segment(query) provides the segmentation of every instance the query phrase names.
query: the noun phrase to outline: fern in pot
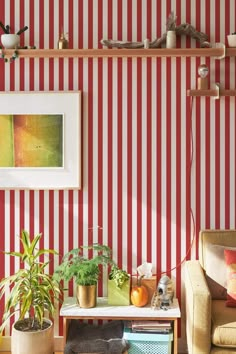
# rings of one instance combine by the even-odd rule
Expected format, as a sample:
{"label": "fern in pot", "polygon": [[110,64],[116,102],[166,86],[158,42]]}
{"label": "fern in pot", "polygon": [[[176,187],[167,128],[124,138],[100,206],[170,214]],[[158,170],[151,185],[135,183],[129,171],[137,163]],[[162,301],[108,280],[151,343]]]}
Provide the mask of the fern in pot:
{"label": "fern in pot", "polygon": [[[10,286],[10,294],[6,300],[0,330],[2,333],[12,315],[19,315],[18,319],[14,324],[12,329],[11,344],[11,351],[13,354],[38,353],[53,354],[53,323],[51,319],[55,311],[55,304],[60,297],[62,290],[59,283],[49,275],[45,270],[50,261],[43,262],[39,260],[41,255],[57,254],[56,250],[46,249],[39,249],[37,246],[43,234],[38,234],[32,238],[27,231],[23,230],[20,237],[20,241],[22,246],[22,252],[4,252],[8,255],[19,258],[24,267],[19,269],[16,273],[3,278],[0,282],[0,298],[2,298]],[[45,313],[49,314],[49,318],[45,319]]]}
{"label": "fern in pot", "polygon": [[[95,307],[97,302],[97,283],[99,279],[101,271],[101,266],[113,264],[111,257],[111,250],[108,246],[104,245],[96,244],[86,246],[81,246],[72,250],[65,254],[60,265],[55,269],[54,274],[54,278],[58,281],[64,280],[69,281],[73,278],[77,286],[76,297],[77,295],[77,301],[80,307],[84,308],[88,308]],[[88,256],[84,255],[85,251],[88,251]]]}

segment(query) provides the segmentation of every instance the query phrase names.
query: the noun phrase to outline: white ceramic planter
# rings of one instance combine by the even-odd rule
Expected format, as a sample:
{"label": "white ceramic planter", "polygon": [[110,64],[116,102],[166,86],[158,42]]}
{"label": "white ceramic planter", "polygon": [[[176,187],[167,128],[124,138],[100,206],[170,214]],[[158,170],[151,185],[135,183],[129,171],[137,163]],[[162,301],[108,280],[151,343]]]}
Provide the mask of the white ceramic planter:
{"label": "white ceramic planter", "polygon": [[19,35],[15,34],[2,34],[1,37],[1,41],[3,46],[7,49],[14,49],[18,47],[20,40],[20,39]]}
{"label": "white ceramic planter", "polygon": [[232,34],[227,36],[228,42],[229,47],[236,47],[236,34]]}
{"label": "white ceramic planter", "polygon": [[14,354],[31,354],[29,353],[36,354],[53,354],[54,350],[53,331],[53,323],[49,320],[44,320],[49,322],[51,326],[46,329],[38,331],[27,332],[23,332],[19,330],[15,329],[14,324],[12,328],[11,345],[11,353]]}

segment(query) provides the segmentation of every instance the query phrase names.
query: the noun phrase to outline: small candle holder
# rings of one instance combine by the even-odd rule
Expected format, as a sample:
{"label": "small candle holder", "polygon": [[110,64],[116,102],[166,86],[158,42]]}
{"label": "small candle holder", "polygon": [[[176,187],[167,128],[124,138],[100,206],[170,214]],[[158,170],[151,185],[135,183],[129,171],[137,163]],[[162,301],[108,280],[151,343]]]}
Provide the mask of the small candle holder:
{"label": "small candle holder", "polygon": [[199,73],[198,82],[198,89],[201,90],[208,89],[208,75],[209,71],[208,67],[204,64],[201,64],[198,68],[198,75]]}

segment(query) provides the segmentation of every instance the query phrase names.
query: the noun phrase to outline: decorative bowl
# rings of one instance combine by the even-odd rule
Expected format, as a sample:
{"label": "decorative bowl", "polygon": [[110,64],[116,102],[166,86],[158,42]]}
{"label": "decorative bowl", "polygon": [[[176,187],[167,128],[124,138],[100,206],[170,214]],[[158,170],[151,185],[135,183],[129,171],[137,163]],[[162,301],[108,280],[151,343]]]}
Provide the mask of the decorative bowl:
{"label": "decorative bowl", "polygon": [[3,46],[7,49],[14,49],[18,47],[20,40],[20,39],[19,35],[15,34],[2,34],[1,37],[1,41]]}
{"label": "decorative bowl", "polygon": [[236,47],[236,34],[231,34],[227,36],[228,42],[229,47]]}

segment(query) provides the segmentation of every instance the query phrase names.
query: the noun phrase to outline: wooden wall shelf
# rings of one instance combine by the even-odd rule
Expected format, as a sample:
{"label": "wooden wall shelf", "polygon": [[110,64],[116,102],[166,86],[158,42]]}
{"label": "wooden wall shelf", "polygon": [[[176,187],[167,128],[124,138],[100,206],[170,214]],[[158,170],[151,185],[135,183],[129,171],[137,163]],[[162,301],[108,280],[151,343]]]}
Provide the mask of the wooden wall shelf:
{"label": "wooden wall shelf", "polygon": [[219,96],[236,96],[236,90],[232,90],[219,89],[219,91],[216,87],[216,89],[202,90],[187,90],[187,96],[200,97],[212,97],[218,99],[221,97]]}
{"label": "wooden wall shelf", "polygon": [[[217,47],[215,48],[178,48],[168,49],[164,48],[150,49],[116,49],[62,49],[22,49],[18,50],[19,56],[21,58],[89,58],[100,57],[104,58],[109,57],[121,58],[128,57],[138,57],[142,58],[147,57],[215,57],[217,60],[223,57],[225,52],[226,56],[236,56],[236,48],[227,48],[226,50],[222,47]],[[11,57],[15,50],[9,50],[2,49],[6,57]]]}

